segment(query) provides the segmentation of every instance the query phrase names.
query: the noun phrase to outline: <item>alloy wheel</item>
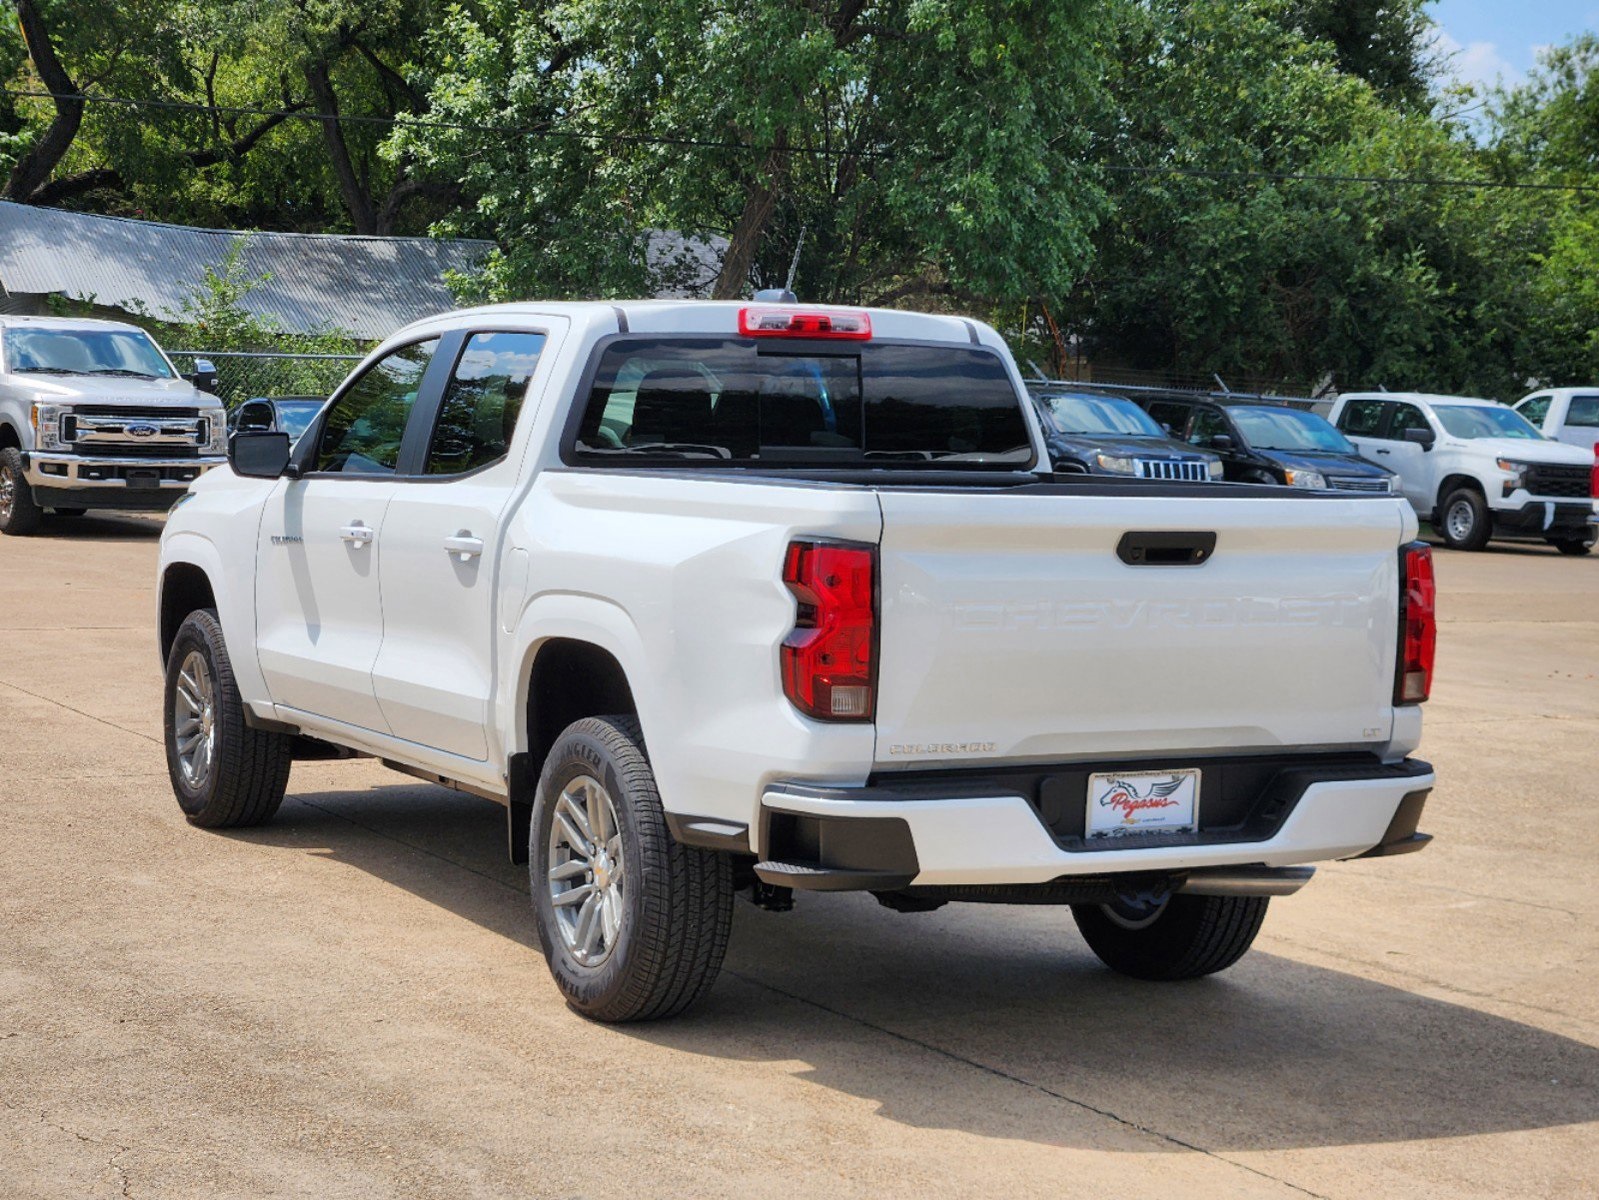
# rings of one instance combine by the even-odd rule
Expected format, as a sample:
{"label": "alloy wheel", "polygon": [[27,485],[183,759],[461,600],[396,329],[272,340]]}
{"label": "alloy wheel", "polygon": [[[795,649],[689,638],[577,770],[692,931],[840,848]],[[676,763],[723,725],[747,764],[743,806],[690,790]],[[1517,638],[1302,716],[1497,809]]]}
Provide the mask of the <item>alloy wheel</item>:
{"label": "alloy wheel", "polygon": [[199,790],[208,780],[215,755],[216,736],[216,692],[211,670],[204,656],[197,650],[192,650],[185,658],[174,689],[173,704],[173,734],[177,761],[185,783],[191,788]]}
{"label": "alloy wheel", "polygon": [[1451,505],[1446,516],[1446,528],[1452,540],[1465,541],[1471,537],[1475,524],[1475,515],[1471,504],[1464,500],[1460,500]]}
{"label": "alloy wheel", "polygon": [[548,887],[556,925],[567,950],[578,963],[591,968],[604,963],[619,942],[624,921],[626,889],[622,837],[615,806],[606,788],[591,776],[581,775],[571,780],[562,791],[555,808],[548,843]]}

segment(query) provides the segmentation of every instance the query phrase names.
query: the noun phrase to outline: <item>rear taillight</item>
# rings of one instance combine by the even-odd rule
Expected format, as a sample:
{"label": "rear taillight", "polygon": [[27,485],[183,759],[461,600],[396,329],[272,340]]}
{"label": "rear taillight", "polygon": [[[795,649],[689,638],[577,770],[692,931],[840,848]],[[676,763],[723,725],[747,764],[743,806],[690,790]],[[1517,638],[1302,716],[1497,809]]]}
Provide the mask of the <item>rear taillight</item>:
{"label": "rear taillight", "polygon": [[1419,703],[1429,698],[1433,674],[1436,638],[1436,590],[1431,549],[1428,545],[1418,542],[1407,545],[1401,552],[1404,579],[1401,597],[1400,650],[1394,701],[1401,704]]}
{"label": "rear taillight", "polygon": [[869,314],[860,310],[755,306],[740,308],[739,313],[739,333],[751,337],[793,337],[850,340],[870,340],[872,332]]}
{"label": "rear taillight", "polygon": [[788,546],[782,577],[798,603],[796,626],[780,647],[784,691],[791,702],[807,716],[826,721],[870,721],[873,715],[876,666],[875,548],[862,545],[795,541]]}
{"label": "rear taillight", "polygon": [[1599,499],[1599,441],[1594,445],[1595,463],[1591,469],[1590,484],[1590,498]]}

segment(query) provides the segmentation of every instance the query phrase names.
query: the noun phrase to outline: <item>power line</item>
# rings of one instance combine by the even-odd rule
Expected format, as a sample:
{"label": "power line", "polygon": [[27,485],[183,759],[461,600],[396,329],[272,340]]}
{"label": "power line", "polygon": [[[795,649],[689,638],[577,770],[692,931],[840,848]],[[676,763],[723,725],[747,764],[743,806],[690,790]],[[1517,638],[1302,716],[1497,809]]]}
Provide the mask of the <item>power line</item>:
{"label": "power line", "polygon": [[[4,88],[5,93],[17,98],[71,100],[125,107],[194,112],[209,115],[249,116],[313,122],[429,129],[563,140],[728,150],[764,153],[781,152],[822,156],[851,155],[888,161],[898,157],[895,151],[862,149],[850,150],[803,145],[772,146],[721,140],[659,135],[579,131],[418,118],[333,114],[297,109],[273,109],[244,106],[215,106],[193,102]],[[1599,185],[1460,179],[1440,177],[1228,170],[1169,165],[1087,164],[1109,173],[1251,181],[1349,183],[1394,187],[1451,187],[1472,190],[1501,190],[1599,194]]]}

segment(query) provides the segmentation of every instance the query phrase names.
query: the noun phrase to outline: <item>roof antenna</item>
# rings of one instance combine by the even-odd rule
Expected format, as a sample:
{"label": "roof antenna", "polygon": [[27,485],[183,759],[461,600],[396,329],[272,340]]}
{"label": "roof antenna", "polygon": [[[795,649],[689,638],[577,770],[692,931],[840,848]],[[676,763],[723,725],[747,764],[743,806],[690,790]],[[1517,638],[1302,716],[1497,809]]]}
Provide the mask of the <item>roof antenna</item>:
{"label": "roof antenna", "polygon": [[755,292],[753,298],[757,302],[768,303],[791,304],[798,303],[798,298],[792,289],[797,271],[801,251],[803,247],[807,226],[802,226],[784,286],[780,288],[761,289]]}
{"label": "roof antenna", "polygon": [[1232,394],[1224,380],[1220,377],[1219,373],[1213,373],[1213,378],[1220,388],[1223,394],[1229,396]]}
{"label": "roof antenna", "polygon": [[1028,358],[1026,361],[1037,376],[1040,382],[1050,383],[1050,378],[1033,358]]}

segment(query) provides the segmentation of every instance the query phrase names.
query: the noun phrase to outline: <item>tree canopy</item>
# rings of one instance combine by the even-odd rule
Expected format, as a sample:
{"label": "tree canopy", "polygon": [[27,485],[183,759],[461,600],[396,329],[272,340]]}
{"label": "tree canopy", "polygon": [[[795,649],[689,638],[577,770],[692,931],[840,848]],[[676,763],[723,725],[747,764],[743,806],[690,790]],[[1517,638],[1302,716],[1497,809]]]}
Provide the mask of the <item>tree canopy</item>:
{"label": "tree canopy", "polygon": [[10,0],[16,19],[0,31],[0,174],[5,199],[240,228],[484,236],[499,248],[462,293],[490,298],[628,295],[683,284],[699,262],[663,259],[649,232],[667,229],[727,246],[703,292],[730,297],[789,279],[806,299],[969,310],[992,318],[1028,355],[1147,370],[1311,385],[1417,387],[1514,394],[1528,381],[1599,376],[1599,193],[1599,61],[1599,39],[1586,34],[1552,50],[1524,85],[1474,97],[1447,83],[1423,0],[1081,0],[1067,5],[978,0],[181,0]]}

